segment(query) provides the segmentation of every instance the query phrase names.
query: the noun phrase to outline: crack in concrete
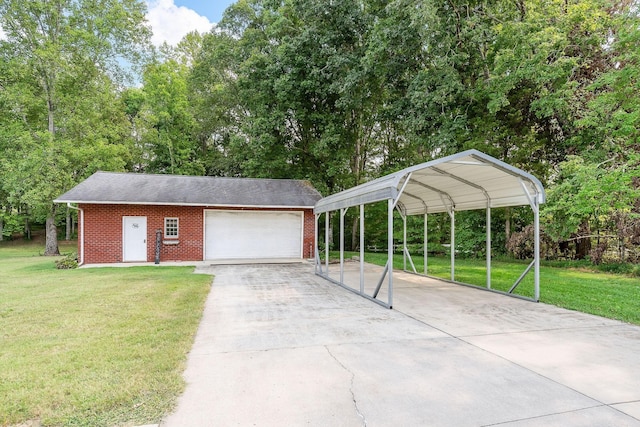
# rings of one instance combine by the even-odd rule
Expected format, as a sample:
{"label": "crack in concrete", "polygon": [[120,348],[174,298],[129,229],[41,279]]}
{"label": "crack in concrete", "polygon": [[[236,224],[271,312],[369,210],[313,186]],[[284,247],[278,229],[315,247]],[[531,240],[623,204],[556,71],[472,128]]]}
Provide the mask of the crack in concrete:
{"label": "crack in concrete", "polygon": [[487,424],[482,425],[481,427],[493,427],[503,425],[510,424],[522,421],[535,420],[541,420],[545,418],[550,417],[557,415],[576,413],[587,410],[608,407],[634,419],[637,418],[630,416],[630,415],[611,407],[611,405],[603,404],[598,405],[590,406],[585,407],[577,408],[565,411],[554,412],[531,416],[530,417],[501,421],[495,423]]}
{"label": "crack in concrete", "polygon": [[329,355],[347,372],[351,375],[350,385],[349,388],[356,413],[362,420],[363,424],[361,424],[365,427],[367,426],[367,421],[364,415],[360,410],[353,390],[355,377],[355,374],[334,355],[327,346],[324,346]]}

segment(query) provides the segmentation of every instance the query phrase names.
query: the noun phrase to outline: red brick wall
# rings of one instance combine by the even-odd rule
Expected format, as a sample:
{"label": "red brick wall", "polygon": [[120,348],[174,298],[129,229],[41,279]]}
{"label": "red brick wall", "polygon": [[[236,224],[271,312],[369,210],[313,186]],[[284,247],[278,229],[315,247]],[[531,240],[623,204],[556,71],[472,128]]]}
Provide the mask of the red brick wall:
{"label": "red brick wall", "polygon": [[304,258],[314,258],[315,242],[315,216],[312,210],[305,210],[304,215],[304,221],[303,225],[304,229],[303,234],[303,250]]}
{"label": "red brick wall", "polygon": [[[164,238],[164,217],[179,217],[179,231],[178,244],[172,245],[161,244],[160,261],[203,261],[204,211],[214,208],[171,206],[114,205],[82,204],[78,207],[84,210],[84,224],[79,225],[84,227],[84,264],[123,262],[123,254],[122,241],[123,216],[147,216],[147,262],[153,262],[155,255],[155,241],[156,230],[162,230],[162,241],[174,240]],[[312,210],[307,208],[304,212],[304,227],[303,254],[305,258],[314,257],[313,253],[315,233],[315,218]],[[262,209],[246,208],[245,210],[266,210]],[[290,211],[292,209],[267,209]],[[79,254],[81,242],[79,238],[78,247]]]}

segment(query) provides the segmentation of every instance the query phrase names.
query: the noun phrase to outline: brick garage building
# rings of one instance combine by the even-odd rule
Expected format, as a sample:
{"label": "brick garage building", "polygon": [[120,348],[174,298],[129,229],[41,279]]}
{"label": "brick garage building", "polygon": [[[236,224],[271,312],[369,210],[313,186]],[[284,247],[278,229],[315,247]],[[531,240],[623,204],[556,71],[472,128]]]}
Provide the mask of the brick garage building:
{"label": "brick garage building", "polygon": [[195,261],[229,259],[284,258],[310,258],[314,256],[315,220],[312,207],[322,197],[307,181],[295,180],[231,178],[97,172],[57,199],[55,203],[67,203],[79,209],[78,241],[79,263],[84,264],[128,262],[154,262],[159,235],[160,261]]}

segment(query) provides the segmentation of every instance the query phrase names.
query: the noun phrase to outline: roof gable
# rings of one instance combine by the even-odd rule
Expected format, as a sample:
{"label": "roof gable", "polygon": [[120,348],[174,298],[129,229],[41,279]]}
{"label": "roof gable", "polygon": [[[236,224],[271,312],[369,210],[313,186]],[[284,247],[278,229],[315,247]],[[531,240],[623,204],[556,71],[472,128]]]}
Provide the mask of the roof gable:
{"label": "roof gable", "polygon": [[128,204],[208,206],[303,207],[313,207],[322,196],[307,181],[283,179],[261,179],[166,175],[102,172],[97,172],[53,201],[59,203]]}

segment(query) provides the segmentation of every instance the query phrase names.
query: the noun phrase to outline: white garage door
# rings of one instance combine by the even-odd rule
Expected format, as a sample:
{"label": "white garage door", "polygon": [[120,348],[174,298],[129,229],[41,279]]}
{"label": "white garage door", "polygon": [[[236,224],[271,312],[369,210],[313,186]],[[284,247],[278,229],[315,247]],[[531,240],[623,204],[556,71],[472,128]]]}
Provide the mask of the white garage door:
{"label": "white garage door", "polygon": [[302,258],[302,212],[239,211],[206,211],[205,218],[205,256],[206,260],[219,259],[286,258]]}

